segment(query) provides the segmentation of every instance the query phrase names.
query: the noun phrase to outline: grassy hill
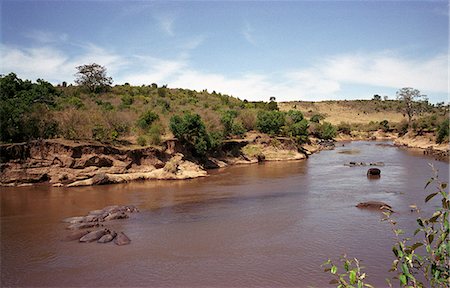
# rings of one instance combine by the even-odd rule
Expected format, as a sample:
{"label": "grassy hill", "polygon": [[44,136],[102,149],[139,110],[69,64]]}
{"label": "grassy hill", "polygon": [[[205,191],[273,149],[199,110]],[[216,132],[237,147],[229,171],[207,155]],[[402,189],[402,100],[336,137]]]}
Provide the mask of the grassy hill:
{"label": "grassy hill", "polygon": [[[60,138],[72,140],[86,140],[117,144],[159,145],[163,139],[173,137],[173,125],[184,125],[182,133],[192,134],[192,128],[180,117],[172,124],[174,116],[181,116],[187,114],[198,114],[201,120],[187,117],[185,121],[197,121],[197,125],[205,127],[194,131],[207,135],[208,145],[229,138],[241,137],[245,132],[253,130],[279,136],[292,137],[302,142],[307,141],[308,134],[320,138],[332,138],[336,131],[346,133],[350,130],[374,131],[380,129],[404,132],[406,119],[402,112],[402,103],[395,100],[382,101],[375,100],[334,101],[312,102],[247,102],[221,93],[177,88],[160,87],[156,84],[138,86],[116,85],[100,92],[94,93],[82,86],[63,85],[55,86],[43,80],[39,80],[35,83],[18,78],[14,73],[0,77],[0,126],[0,142],[19,142],[35,139]],[[422,131],[435,131],[448,116],[448,107],[436,107],[430,104],[424,104],[422,114],[416,117],[412,127],[418,134]]]}
{"label": "grassy hill", "polygon": [[356,100],[346,101],[331,101],[311,102],[307,101],[283,102],[278,104],[280,110],[285,111],[293,109],[297,109],[303,112],[305,117],[309,118],[316,114],[320,114],[324,116],[325,120],[335,125],[337,125],[342,122],[346,122],[350,124],[365,124],[371,121],[376,122],[387,120],[391,123],[398,123],[402,121],[407,121],[407,117],[405,117],[402,111],[402,105],[399,101],[393,100],[382,101],[368,100]]}

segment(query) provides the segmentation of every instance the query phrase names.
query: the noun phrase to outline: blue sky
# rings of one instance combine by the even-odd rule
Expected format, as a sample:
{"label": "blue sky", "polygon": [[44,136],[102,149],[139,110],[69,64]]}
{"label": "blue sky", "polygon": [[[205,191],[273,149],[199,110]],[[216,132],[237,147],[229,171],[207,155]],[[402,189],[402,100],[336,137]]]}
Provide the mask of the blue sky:
{"label": "blue sky", "polygon": [[56,84],[64,81],[73,82],[76,66],[94,62],[105,66],[116,84],[128,83],[135,85],[150,84],[154,82],[176,88],[216,91],[249,100],[267,100],[274,95],[278,101],[300,100],[369,99],[375,94],[386,95],[393,99],[397,90],[403,87],[416,87],[433,102],[448,101],[448,62],[449,10],[448,1],[203,1],[13,1],[1,0],[1,74],[15,72],[19,77],[34,80],[42,78]]}

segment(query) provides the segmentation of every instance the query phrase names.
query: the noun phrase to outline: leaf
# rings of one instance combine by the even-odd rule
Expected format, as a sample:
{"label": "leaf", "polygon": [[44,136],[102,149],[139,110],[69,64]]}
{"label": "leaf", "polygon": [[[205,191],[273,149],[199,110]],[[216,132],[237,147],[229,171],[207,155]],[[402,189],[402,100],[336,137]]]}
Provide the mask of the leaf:
{"label": "leaf", "polygon": [[399,277],[399,279],[402,285],[406,285],[407,284],[407,280],[405,275],[401,274]]}
{"label": "leaf", "polygon": [[443,184],[442,182],[440,186],[442,190],[446,189],[448,184],[444,182]]}
{"label": "leaf", "polygon": [[334,264],[331,268],[331,272],[332,274],[336,274],[337,270],[337,268]]}
{"label": "leaf", "polygon": [[431,244],[433,242],[434,238],[434,234],[431,234],[427,236],[428,242],[429,243]]}
{"label": "leaf", "polygon": [[434,180],[433,176],[432,178],[429,179],[426,184],[424,188],[425,190],[427,188],[429,184],[431,184]]}
{"label": "leaf", "polygon": [[401,267],[402,268],[402,272],[406,275],[410,274],[409,273],[409,269],[406,263],[403,263]]}
{"label": "leaf", "polygon": [[358,284],[357,282],[358,286],[358,288],[362,288],[363,286],[363,282],[358,280]]}
{"label": "leaf", "polygon": [[424,227],[424,225],[422,219],[419,218],[416,220],[419,226]]}
{"label": "leaf", "polygon": [[392,250],[395,256],[398,257],[398,251],[396,247],[394,247],[396,246],[392,247]]}
{"label": "leaf", "polygon": [[418,234],[421,230],[421,228],[417,228],[414,232],[414,236]]}
{"label": "leaf", "polygon": [[439,217],[441,215],[441,211],[436,211],[429,220],[430,224],[431,223],[437,222],[436,221]]}
{"label": "leaf", "polygon": [[350,263],[347,259],[344,264],[344,267],[345,271],[349,271],[349,269]]}
{"label": "leaf", "polygon": [[350,284],[355,284],[356,282],[356,272],[357,271],[354,270],[350,271],[349,276]]}
{"label": "leaf", "polygon": [[427,202],[432,199],[432,198],[438,194],[438,192],[434,192],[436,193],[429,194],[425,199],[425,202]]}
{"label": "leaf", "polygon": [[424,245],[423,244],[423,243],[418,242],[416,243],[411,246],[411,250],[413,250],[413,251],[419,247]]}

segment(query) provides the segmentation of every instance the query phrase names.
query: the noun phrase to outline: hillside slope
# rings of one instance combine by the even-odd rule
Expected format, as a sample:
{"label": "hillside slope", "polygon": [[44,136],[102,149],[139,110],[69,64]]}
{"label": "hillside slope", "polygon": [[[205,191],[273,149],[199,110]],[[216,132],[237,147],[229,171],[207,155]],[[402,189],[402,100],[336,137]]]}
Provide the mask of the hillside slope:
{"label": "hillside slope", "polygon": [[311,102],[307,101],[285,102],[278,103],[280,110],[285,111],[293,109],[302,111],[307,119],[316,114],[320,114],[324,116],[326,121],[336,125],[342,122],[346,122],[352,124],[365,124],[371,121],[378,122],[385,120],[387,120],[391,123],[397,123],[407,119],[401,111],[401,107],[398,101],[391,100],[385,101],[363,100],[357,100],[347,101],[331,101]]}

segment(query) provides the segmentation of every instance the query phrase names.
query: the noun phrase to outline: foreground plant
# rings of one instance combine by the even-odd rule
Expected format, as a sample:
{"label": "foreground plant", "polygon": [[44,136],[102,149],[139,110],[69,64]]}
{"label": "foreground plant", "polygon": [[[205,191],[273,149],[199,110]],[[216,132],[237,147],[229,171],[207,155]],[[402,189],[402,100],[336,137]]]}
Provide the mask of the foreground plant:
{"label": "foreground plant", "polygon": [[[450,275],[449,253],[450,249],[449,234],[449,212],[450,202],[448,188],[448,183],[440,181],[437,170],[431,165],[434,176],[432,176],[425,186],[426,189],[430,184],[435,184],[437,191],[428,195],[425,199],[425,203],[436,197],[440,198],[440,204],[432,215],[428,217],[422,216],[421,211],[415,204],[410,206],[418,215],[417,221],[418,227],[414,232],[414,236],[419,235],[423,235],[423,239],[418,241],[416,238],[402,238],[404,231],[397,228],[397,222],[391,218],[391,212],[382,212],[386,216],[382,220],[390,223],[395,236],[396,241],[392,248],[395,258],[389,271],[398,273],[392,279],[398,280],[401,287],[450,287]],[[357,259],[350,260],[344,255],[340,260],[343,265],[344,272],[338,275],[338,268],[330,259],[322,265],[326,267],[325,272],[329,272],[335,277],[329,284],[338,284],[337,288],[346,287],[374,287],[364,282],[366,274],[361,271],[363,267],[359,265],[360,261]],[[389,286],[392,287],[391,280],[387,279]]]}
{"label": "foreground plant", "polygon": [[356,258],[348,259],[346,255],[342,255],[340,258],[340,262],[342,263],[344,271],[342,273],[338,273],[338,268],[330,259],[321,265],[326,267],[324,271],[327,272],[329,271],[335,278],[330,281],[329,284],[338,284],[337,288],[346,287],[356,287],[360,288],[365,287],[373,287],[373,286],[364,282],[366,277],[366,273],[362,272],[363,266],[360,266],[360,261]]}

